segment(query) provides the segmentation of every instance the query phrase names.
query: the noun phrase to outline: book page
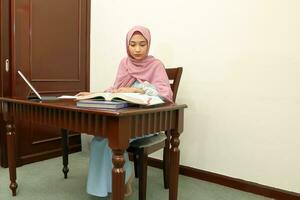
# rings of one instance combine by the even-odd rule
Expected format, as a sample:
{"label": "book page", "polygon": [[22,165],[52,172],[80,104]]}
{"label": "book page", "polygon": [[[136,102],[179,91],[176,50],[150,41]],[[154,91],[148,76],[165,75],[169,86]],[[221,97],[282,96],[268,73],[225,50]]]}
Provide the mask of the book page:
{"label": "book page", "polygon": [[60,99],[77,99],[77,96],[67,95],[63,95],[58,97]]}
{"label": "book page", "polygon": [[117,98],[123,99],[131,103],[133,103],[143,105],[152,105],[161,104],[165,102],[158,97],[156,96],[150,96],[145,94],[135,93],[113,93],[110,95],[114,98],[111,99],[113,100]]}
{"label": "book page", "polygon": [[93,99],[106,100],[111,100],[110,95],[112,93],[106,93],[102,92],[104,93],[96,92],[98,93],[91,93],[87,95],[81,96],[77,96],[77,100]]}

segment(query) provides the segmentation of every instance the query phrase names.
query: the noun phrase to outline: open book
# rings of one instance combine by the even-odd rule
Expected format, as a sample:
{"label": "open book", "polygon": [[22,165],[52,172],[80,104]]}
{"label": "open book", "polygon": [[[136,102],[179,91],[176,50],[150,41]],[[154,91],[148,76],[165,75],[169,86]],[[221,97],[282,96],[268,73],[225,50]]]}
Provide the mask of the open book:
{"label": "open book", "polygon": [[155,105],[164,103],[164,101],[160,98],[156,96],[150,96],[145,94],[135,93],[91,93],[91,94],[83,96],[79,96],[78,95],[77,100],[82,100],[91,99],[96,100],[115,101],[124,101],[135,104],[144,105]]}

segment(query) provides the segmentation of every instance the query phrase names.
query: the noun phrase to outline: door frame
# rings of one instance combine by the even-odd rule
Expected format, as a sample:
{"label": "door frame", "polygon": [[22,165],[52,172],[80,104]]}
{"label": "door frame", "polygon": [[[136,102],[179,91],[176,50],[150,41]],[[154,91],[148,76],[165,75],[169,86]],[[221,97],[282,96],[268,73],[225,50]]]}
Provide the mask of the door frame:
{"label": "door frame", "polygon": [[[1,50],[0,48],[1,64],[0,76],[1,78],[1,84],[0,91],[1,97],[10,97],[11,95],[11,84],[10,86],[12,66],[11,59],[11,29],[10,25],[11,19],[11,11],[10,7],[11,5],[11,1],[9,0],[1,0],[0,7],[1,13],[0,11],[1,17],[0,15],[1,25],[0,42]],[[6,62],[5,64],[6,59],[10,60],[9,61],[9,70],[8,73],[5,69]]]}
{"label": "door frame", "polygon": [[[10,50],[11,40],[10,41],[11,31],[10,23],[11,21],[11,0],[0,0],[0,31],[1,29],[0,36],[0,67],[1,65],[0,72],[0,97],[11,97],[11,71],[12,67],[11,62],[11,54]],[[6,151],[7,147],[6,140],[6,130],[5,125],[2,114],[2,106],[0,106],[0,166],[7,167],[7,156]],[[6,62],[8,59],[8,71],[6,71]]]}

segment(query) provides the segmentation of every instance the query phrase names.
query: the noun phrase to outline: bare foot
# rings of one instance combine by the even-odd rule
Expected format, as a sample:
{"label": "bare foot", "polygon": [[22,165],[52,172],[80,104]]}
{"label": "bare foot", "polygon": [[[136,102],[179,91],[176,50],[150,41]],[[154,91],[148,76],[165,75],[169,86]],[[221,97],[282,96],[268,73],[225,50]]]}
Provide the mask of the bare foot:
{"label": "bare foot", "polygon": [[132,172],[126,184],[125,185],[125,192],[124,196],[127,197],[131,196],[133,192],[132,187],[132,182],[134,178],[134,172]]}

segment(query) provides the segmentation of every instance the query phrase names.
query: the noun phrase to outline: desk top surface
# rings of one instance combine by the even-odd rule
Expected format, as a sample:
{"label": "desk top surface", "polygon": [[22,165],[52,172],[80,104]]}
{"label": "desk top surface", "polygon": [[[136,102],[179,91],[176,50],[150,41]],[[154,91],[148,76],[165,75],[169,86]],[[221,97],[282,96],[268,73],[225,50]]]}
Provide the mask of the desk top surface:
{"label": "desk top surface", "polygon": [[42,107],[44,108],[57,109],[75,111],[88,113],[92,113],[111,116],[124,116],[135,115],[139,114],[156,112],[165,111],[179,110],[182,109],[187,108],[187,105],[183,104],[175,104],[167,103],[155,106],[156,107],[131,107],[119,109],[107,109],[89,108],[85,108],[77,107],[76,104],[76,100],[67,100],[45,101],[35,101],[23,99],[16,98],[12,98],[0,97],[0,101],[10,103],[22,105],[29,105],[37,107]]}

